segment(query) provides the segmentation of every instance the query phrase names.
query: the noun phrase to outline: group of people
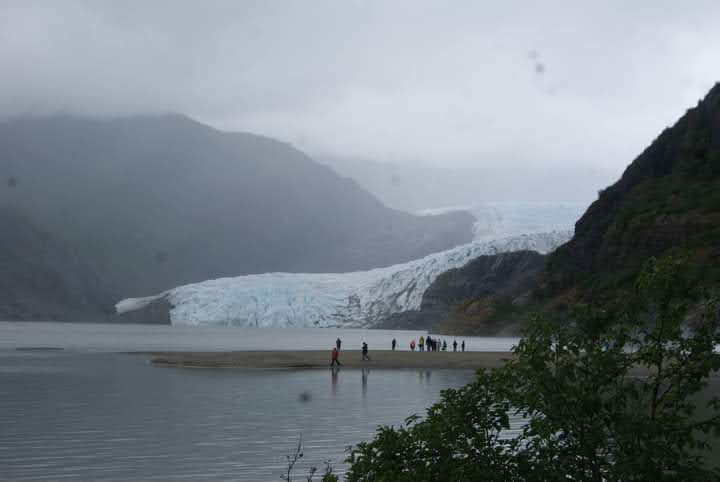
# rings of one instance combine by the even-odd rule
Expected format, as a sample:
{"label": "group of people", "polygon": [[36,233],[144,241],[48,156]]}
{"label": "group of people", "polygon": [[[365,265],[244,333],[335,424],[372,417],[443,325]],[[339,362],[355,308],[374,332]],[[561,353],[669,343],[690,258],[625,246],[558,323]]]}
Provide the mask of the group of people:
{"label": "group of people", "polygon": [[[336,346],[332,349],[331,356],[331,367],[336,366],[342,366],[342,363],[339,362],[339,353],[341,348],[342,342],[339,336],[336,340]],[[368,353],[368,346],[366,342],[363,342],[361,347],[362,359],[364,361],[371,361]]]}
{"label": "group of people", "polygon": [[[447,341],[433,338],[429,334],[425,339],[422,335],[418,340],[417,347],[419,351],[429,351],[447,351],[448,347]],[[457,340],[453,340],[452,347],[454,352],[458,352],[458,345]],[[410,347],[411,351],[415,351],[416,345],[414,338],[410,343]],[[460,346],[462,352],[465,352],[465,341],[463,340]]]}
{"label": "group of people", "polygon": [[[433,338],[429,335],[426,337],[421,336],[418,340],[417,346],[419,351],[434,351],[447,351],[448,347],[447,341]],[[331,367],[336,366],[342,366],[339,360],[339,354],[342,342],[339,336],[336,340],[336,346],[332,349],[331,356]],[[361,347],[362,361],[370,361],[368,350],[368,344],[364,341]],[[452,345],[453,352],[458,352],[458,344],[457,340],[453,340]],[[397,345],[397,341],[394,337],[391,342],[391,349],[395,352]],[[415,351],[416,343],[414,339],[410,341],[410,347],[411,351]],[[463,353],[466,347],[464,339],[459,346]]]}

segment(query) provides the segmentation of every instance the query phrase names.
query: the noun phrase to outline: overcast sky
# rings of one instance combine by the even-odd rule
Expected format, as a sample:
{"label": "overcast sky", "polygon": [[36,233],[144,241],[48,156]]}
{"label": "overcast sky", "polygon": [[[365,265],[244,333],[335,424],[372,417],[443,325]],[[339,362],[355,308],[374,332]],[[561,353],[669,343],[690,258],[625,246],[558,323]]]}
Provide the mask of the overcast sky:
{"label": "overcast sky", "polygon": [[0,0],[0,116],[54,112],[112,115],[165,111],[181,112],[221,128],[259,133],[283,139],[314,155],[448,165],[583,165],[619,170],[720,79],[720,2],[716,1],[477,1],[192,1],[68,1]]}

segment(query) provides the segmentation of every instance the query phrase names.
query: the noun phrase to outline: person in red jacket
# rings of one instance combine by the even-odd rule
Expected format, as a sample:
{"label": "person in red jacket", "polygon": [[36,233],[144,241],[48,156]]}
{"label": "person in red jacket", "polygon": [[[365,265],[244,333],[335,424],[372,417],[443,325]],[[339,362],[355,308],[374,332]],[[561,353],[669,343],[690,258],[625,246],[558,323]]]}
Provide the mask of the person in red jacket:
{"label": "person in red jacket", "polygon": [[332,367],[336,365],[338,366],[342,366],[338,359],[338,351],[337,347],[333,347],[331,354],[331,364],[330,366]]}

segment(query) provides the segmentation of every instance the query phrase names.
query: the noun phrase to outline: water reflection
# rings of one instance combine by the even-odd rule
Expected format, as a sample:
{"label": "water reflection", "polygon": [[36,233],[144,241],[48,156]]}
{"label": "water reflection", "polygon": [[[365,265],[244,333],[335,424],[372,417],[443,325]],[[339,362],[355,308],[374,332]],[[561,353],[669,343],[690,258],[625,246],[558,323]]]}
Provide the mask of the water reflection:
{"label": "water reflection", "polygon": [[332,393],[334,397],[337,396],[337,390],[338,374],[341,368],[337,367],[332,367],[331,370],[331,381]]}
{"label": "water reflection", "polygon": [[[359,371],[361,376],[361,391],[363,398],[366,398],[368,393],[368,377],[371,372],[371,368],[349,369],[345,368],[346,371]],[[330,367],[331,383],[331,392],[334,397],[338,395],[338,382],[340,375],[341,367]],[[425,385],[429,386],[432,385],[431,375],[433,371],[429,370],[417,370],[418,384],[421,385]],[[443,372],[448,372],[451,370],[440,370]]]}
{"label": "water reflection", "polygon": [[361,368],[362,384],[362,395],[364,400],[367,396],[367,380],[370,369],[366,368]]}

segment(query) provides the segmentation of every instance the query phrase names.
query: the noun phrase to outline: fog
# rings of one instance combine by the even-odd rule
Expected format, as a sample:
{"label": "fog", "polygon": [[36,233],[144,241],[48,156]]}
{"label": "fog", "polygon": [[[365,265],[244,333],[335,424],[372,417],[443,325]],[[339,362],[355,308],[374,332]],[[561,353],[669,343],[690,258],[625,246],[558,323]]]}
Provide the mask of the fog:
{"label": "fog", "polygon": [[720,31],[716,26],[720,5],[715,1],[565,2],[283,1],[212,1],[21,1],[0,1],[0,116],[67,112],[106,116],[168,111],[181,112],[219,128],[265,134],[289,142],[316,157],[469,168],[574,166],[604,173],[602,182],[618,176],[623,167],[689,106],[693,105],[720,76],[717,59]]}

